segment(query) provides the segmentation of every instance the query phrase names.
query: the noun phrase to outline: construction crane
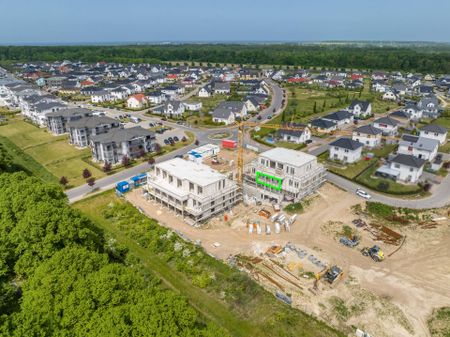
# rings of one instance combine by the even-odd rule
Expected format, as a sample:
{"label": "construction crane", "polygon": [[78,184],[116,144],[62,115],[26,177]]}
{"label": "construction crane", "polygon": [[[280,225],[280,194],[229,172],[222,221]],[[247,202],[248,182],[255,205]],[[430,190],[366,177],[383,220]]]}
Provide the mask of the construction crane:
{"label": "construction crane", "polygon": [[[238,138],[237,147],[238,151],[237,162],[238,171],[237,174],[237,178],[238,186],[242,189],[243,185],[244,165],[244,149],[245,127],[256,127],[272,129],[279,130],[304,131],[307,126],[305,125],[296,125],[292,122],[288,124],[279,124],[261,123],[245,121],[241,121],[237,124],[238,134]],[[337,130],[331,132],[329,136],[349,136],[353,134],[354,130]],[[382,139],[398,140],[398,137],[392,136],[381,136]]]}

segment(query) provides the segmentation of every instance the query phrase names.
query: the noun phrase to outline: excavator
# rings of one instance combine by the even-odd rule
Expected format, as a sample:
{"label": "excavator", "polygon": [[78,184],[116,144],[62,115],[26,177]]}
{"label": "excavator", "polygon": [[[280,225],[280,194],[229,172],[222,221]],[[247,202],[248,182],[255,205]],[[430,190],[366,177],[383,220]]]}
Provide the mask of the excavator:
{"label": "excavator", "polygon": [[341,268],[335,265],[330,267],[325,268],[321,271],[315,275],[316,279],[314,283],[314,289],[318,291],[318,282],[323,278],[331,285],[335,283],[337,280],[342,278],[343,276],[343,272]]}
{"label": "excavator", "polygon": [[370,248],[366,247],[361,250],[362,254],[365,256],[370,256],[375,262],[379,262],[383,261],[385,257],[383,252],[379,246],[378,245],[374,245],[374,246]]}

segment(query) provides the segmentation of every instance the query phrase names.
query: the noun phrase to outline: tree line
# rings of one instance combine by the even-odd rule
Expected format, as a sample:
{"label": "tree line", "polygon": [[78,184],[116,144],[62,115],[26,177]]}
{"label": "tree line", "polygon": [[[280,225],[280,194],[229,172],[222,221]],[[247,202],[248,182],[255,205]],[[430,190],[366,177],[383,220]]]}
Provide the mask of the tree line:
{"label": "tree line", "polygon": [[189,62],[200,62],[259,65],[282,65],[306,67],[317,67],[390,70],[428,72],[440,74],[450,73],[450,46],[446,45],[420,46],[386,46],[382,47],[370,45],[363,46],[349,45],[314,45],[280,44],[267,45],[249,44],[177,44],[175,45],[89,46],[4,46],[0,47],[0,61],[19,61],[23,62],[36,61],[77,60],[88,62],[96,62],[103,61],[127,63],[133,63],[146,62],[151,63],[184,61]]}
{"label": "tree line", "polygon": [[143,274],[142,270],[126,261],[126,249],[105,238],[88,218],[69,206],[61,188],[55,184],[47,184],[23,172],[9,172],[11,160],[5,152],[0,150],[0,336],[165,336],[207,337],[228,335],[217,326],[204,323],[185,298],[170,290],[163,289],[158,280],[151,275]]}

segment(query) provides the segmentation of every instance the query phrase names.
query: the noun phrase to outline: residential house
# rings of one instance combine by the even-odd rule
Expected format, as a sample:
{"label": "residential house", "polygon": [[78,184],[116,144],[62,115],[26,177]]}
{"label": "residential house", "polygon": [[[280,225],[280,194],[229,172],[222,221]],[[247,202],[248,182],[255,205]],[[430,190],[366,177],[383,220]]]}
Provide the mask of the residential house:
{"label": "residential house", "polygon": [[427,160],[431,162],[437,154],[439,145],[439,141],[435,139],[428,138],[411,135],[404,134],[399,142],[397,153],[402,154],[412,155],[420,159]]}
{"label": "residential house", "polygon": [[232,111],[235,116],[235,117],[244,118],[247,114],[247,108],[244,102],[236,101],[224,101],[219,103],[218,108],[223,109],[227,109],[231,111]]}
{"label": "residential house", "polygon": [[143,94],[136,94],[129,96],[126,102],[127,102],[127,107],[133,109],[141,109],[148,105],[148,101],[145,95]]}
{"label": "residential house", "polygon": [[423,115],[423,111],[415,104],[407,104],[403,109],[403,110],[409,117],[409,119],[416,122],[421,120]]}
{"label": "residential house", "polygon": [[117,128],[113,129],[108,132],[91,136],[89,143],[94,160],[107,163],[114,164],[121,163],[124,157],[131,159],[140,157],[149,152],[154,151],[155,141],[155,137],[154,133],[139,126],[128,128]]}
{"label": "residential house", "polygon": [[393,136],[397,135],[399,122],[396,120],[390,117],[381,117],[374,121],[373,126],[378,129],[381,129],[384,136]]}
{"label": "residential house", "polygon": [[434,119],[439,117],[439,102],[436,96],[432,95],[424,97],[417,103],[418,110],[420,108],[424,117]]}
{"label": "residential house", "polygon": [[252,112],[257,111],[259,110],[260,104],[258,100],[255,96],[248,96],[244,101],[246,107],[248,112]]}
{"label": "residential house", "polygon": [[154,91],[147,94],[147,101],[148,99],[149,103],[156,104],[160,104],[165,100],[165,96],[162,92],[158,91]]}
{"label": "residential house", "polygon": [[330,133],[336,130],[337,130],[337,122],[320,118],[319,119],[315,119],[310,122],[309,126],[317,131],[317,132],[322,133]]}
{"label": "residential house", "polygon": [[113,100],[111,94],[107,91],[103,90],[92,94],[91,97],[91,102],[94,103],[102,103]]}
{"label": "residential house", "polygon": [[202,108],[202,102],[183,102],[183,104],[186,110],[193,111],[200,111]]}
{"label": "residential house", "polygon": [[311,134],[310,130],[307,126],[293,123],[292,123],[286,125],[282,125],[278,131],[278,137],[283,141],[299,144],[302,144],[311,139]]}
{"label": "residential house", "polygon": [[354,118],[353,114],[345,110],[339,110],[341,111],[334,112],[322,117],[322,119],[330,121],[335,122],[338,128],[342,127],[346,124],[352,123],[354,119]]}
{"label": "residential house", "polygon": [[210,86],[207,86],[203,87],[199,90],[198,95],[199,97],[204,98],[210,97],[212,94],[212,90]]}
{"label": "residential house", "polygon": [[162,114],[163,115],[177,118],[182,116],[185,111],[185,106],[181,101],[175,100],[168,100],[161,105],[163,106],[153,109],[154,113]]}
{"label": "residential house", "polygon": [[423,126],[420,130],[420,137],[422,137],[436,140],[442,145],[446,143],[447,141],[447,133],[448,133],[447,129],[439,125],[435,124],[430,124]]}
{"label": "residential house", "polygon": [[347,109],[347,111],[348,111],[358,118],[365,118],[370,116],[372,112],[372,107],[370,102],[366,101],[362,101],[354,100]]}
{"label": "residential house", "polygon": [[398,94],[396,94],[394,90],[388,90],[382,95],[382,99],[384,100],[397,101],[399,98]]}
{"label": "residential house", "polygon": [[329,159],[334,160],[340,161],[344,163],[353,163],[360,160],[362,152],[363,144],[357,141],[353,140],[349,138],[340,138],[329,144]]}
{"label": "residential house", "polygon": [[359,127],[353,131],[352,139],[360,143],[369,148],[373,148],[377,147],[381,145],[382,135],[382,130],[378,129],[371,125],[364,125]]}
{"label": "residential house", "polygon": [[425,165],[426,161],[423,159],[418,158],[411,155],[403,154],[399,154],[394,158],[392,159],[388,165],[383,165],[375,172],[375,176],[393,179],[394,181],[406,183],[417,183],[423,173],[423,169]]}
{"label": "residential house", "polygon": [[217,107],[212,113],[212,121],[215,123],[222,123],[226,125],[234,124],[235,120],[235,115],[233,111],[229,109],[225,108],[223,108]]}
{"label": "residential house", "polygon": [[230,88],[230,83],[228,82],[214,82],[212,86],[214,94],[230,94],[231,89]]}

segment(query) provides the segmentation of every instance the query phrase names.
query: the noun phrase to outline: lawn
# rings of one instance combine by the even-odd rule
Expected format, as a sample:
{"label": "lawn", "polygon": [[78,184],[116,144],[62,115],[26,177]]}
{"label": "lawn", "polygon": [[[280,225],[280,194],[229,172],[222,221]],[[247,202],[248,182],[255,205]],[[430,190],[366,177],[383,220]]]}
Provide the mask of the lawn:
{"label": "lawn", "polygon": [[[126,246],[131,254],[140,259],[142,267],[147,272],[154,274],[161,279],[164,285],[184,295],[192,306],[198,310],[203,316],[215,322],[235,336],[308,336],[328,337],[344,335],[300,311],[292,309],[264,290],[243,273],[206,254],[202,249],[184,241],[173,235],[169,235],[166,229],[158,225],[156,221],[149,219],[130,204],[116,197],[113,192],[109,191],[79,202],[73,205],[92,220],[106,235],[115,238],[119,244]],[[206,283],[199,283],[199,275],[215,275]],[[174,248],[180,245],[182,250]]]}
{"label": "lawn", "polygon": [[435,120],[431,123],[436,124],[437,124],[442,126],[450,130],[450,117],[439,117],[439,118]]}
{"label": "lawn", "polygon": [[[69,181],[68,187],[78,186],[86,182],[82,176],[82,172],[85,168],[89,169],[93,176],[98,179],[106,175],[103,171],[88,163],[83,159],[91,156],[89,149],[78,149],[70,145],[67,141],[67,136],[54,136],[50,134],[44,129],[39,128],[22,120],[16,118],[11,120],[6,125],[0,126],[0,135],[6,138],[19,148],[24,154],[22,157],[28,156],[44,168],[51,175],[58,179],[64,175]],[[31,171],[36,170],[37,165],[33,165],[34,169],[28,168]]]}
{"label": "lawn", "polygon": [[420,186],[416,185],[409,185],[401,184],[389,179],[379,178],[372,178],[372,176],[378,168],[378,165],[374,165],[368,169],[356,178],[356,182],[368,187],[374,190],[389,194],[400,195],[410,195],[415,194],[422,195],[424,194],[423,190]]}

